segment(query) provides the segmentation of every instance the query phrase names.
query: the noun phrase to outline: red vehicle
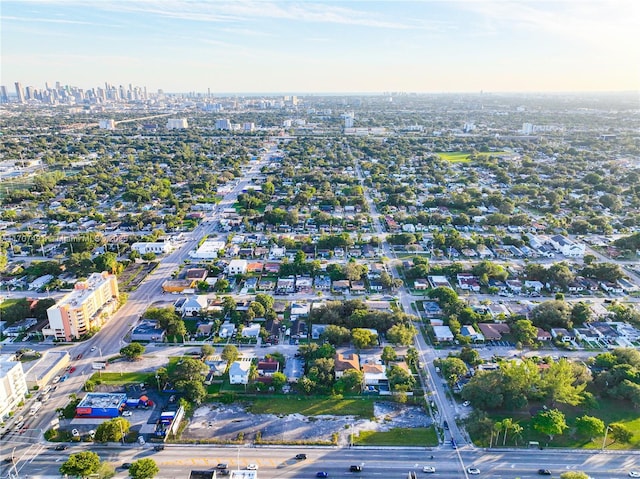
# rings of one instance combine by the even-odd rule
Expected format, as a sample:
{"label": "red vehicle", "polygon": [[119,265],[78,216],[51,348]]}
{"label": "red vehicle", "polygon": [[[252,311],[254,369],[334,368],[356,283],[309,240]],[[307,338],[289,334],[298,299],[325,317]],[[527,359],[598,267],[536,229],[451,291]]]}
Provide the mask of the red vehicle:
{"label": "red vehicle", "polygon": [[76,369],[75,367],[71,367],[69,370],[69,373],[73,373]]}
{"label": "red vehicle", "polygon": [[75,359],[78,360],[82,359],[83,355],[82,353],[81,353],[77,355]]}

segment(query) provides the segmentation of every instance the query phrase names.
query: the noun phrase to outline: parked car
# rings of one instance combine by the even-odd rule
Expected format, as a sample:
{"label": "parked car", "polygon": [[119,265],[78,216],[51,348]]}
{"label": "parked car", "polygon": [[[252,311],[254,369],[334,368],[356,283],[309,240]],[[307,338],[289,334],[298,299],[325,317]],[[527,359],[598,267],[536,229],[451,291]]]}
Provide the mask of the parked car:
{"label": "parked car", "polygon": [[630,471],[628,474],[629,477],[638,478],[640,478],[640,471]]}
{"label": "parked car", "polygon": [[467,469],[467,473],[470,475],[478,475],[480,474],[480,470],[477,468],[472,467],[468,467]]}
{"label": "parked car", "polygon": [[226,469],[228,468],[228,464],[226,463],[219,463],[218,465],[217,463],[216,469]]}
{"label": "parked car", "polygon": [[470,405],[470,401],[465,401],[461,404],[465,407],[471,406]]}
{"label": "parked car", "polygon": [[124,411],[122,414],[123,417],[129,417],[133,415],[132,411],[126,410],[128,411]]}
{"label": "parked car", "polygon": [[154,451],[161,451],[165,449],[165,446],[163,445],[155,445],[154,447]]}
{"label": "parked car", "polygon": [[425,473],[434,473],[436,472],[436,468],[433,466],[424,466],[422,470]]}
{"label": "parked car", "polygon": [[81,436],[80,435],[79,431],[78,430],[74,428],[71,432],[72,436],[77,437]]}
{"label": "parked car", "polygon": [[307,459],[307,455],[306,454],[298,453],[300,454],[296,454],[295,459],[298,460],[305,460]]}
{"label": "parked car", "polygon": [[258,465],[253,463],[251,463],[247,465],[246,469],[249,470],[258,470]]}
{"label": "parked car", "polygon": [[69,370],[69,372],[70,374],[76,371],[76,367],[71,367]]}

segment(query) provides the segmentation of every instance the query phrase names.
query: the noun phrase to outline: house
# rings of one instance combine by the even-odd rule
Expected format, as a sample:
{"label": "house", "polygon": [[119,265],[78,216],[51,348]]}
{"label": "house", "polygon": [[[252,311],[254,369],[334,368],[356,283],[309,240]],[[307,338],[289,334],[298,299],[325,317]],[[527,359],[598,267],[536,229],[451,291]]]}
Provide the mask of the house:
{"label": "house", "polygon": [[229,371],[229,378],[230,384],[242,384],[246,385],[249,381],[249,373],[251,365],[251,361],[236,361],[231,364]]}
{"label": "house", "polygon": [[203,268],[192,268],[187,270],[185,275],[185,279],[196,282],[205,281],[208,275],[208,271]]}
{"label": "house", "polygon": [[540,293],[544,287],[543,283],[539,281],[535,280],[525,280],[524,283],[524,287],[529,290],[536,291],[534,292]]}
{"label": "house", "polygon": [[427,301],[423,303],[424,315],[428,318],[441,317],[443,313],[442,309],[436,301]]}
{"label": "house", "polygon": [[551,334],[553,338],[559,339],[564,342],[570,342],[574,340],[575,340],[575,338],[574,334],[569,332],[567,329],[563,328],[552,328],[551,330]]}
{"label": "house", "polygon": [[282,247],[279,247],[274,245],[271,249],[269,255],[269,259],[282,259],[286,254],[286,248]]}
{"label": "house", "polygon": [[336,280],[338,281],[333,281],[333,289],[335,292],[344,293],[349,290],[350,286],[350,281],[348,280]]}
{"label": "house", "polygon": [[502,336],[510,333],[510,327],[505,323],[478,323],[478,327],[486,340],[492,341],[501,340]]}
{"label": "house", "polygon": [[295,277],[290,276],[285,278],[278,278],[276,286],[276,294],[291,294],[295,292]]}
{"label": "house", "polygon": [[298,276],[296,280],[295,288],[298,293],[307,294],[312,292],[313,283],[313,279],[308,276]]}
{"label": "house", "polygon": [[266,342],[273,344],[278,344],[280,336],[281,328],[282,327],[281,322],[277,319],[269,319],[264,323],[264,328],[267,333]]}
{"label": "house", "polygon": [[574,258],[583,257],[585,253],[585,245],[576,243],[562,235],[555,235],[551,237],[550,236],[549,241],[553,248],[565,256]]}
{"label": "house", "polygon": [[368,362],[363,364],[361,369],[363,374],[363,380],[365,386],[378,386],[384,384],[388,384],[388,379],[386,375],[386,367],[384,364]]}
{"label": "house", "polygon": [[324,291],[329,291],[331,288],[331,280],[329,276],[326,276],[322,275],[320,276],[316,276],[314,279],[314,286],[317,290]]}
{"label": "house", "polygon": [[477,248],[478,256],[483,259],[489,258],[493,258],[494,257],[494,253],[486,246],[481,244],[477,246]]}
{"label": "house", "polygon": [[516,294],[520,294],[522,291],[523,283],[519,280],[506,280],[506,284],[509,290],[512,292]]}
{"label": "house", "polygon": [[275,273],[275,274],[279,273],[280,268],[280,264],[278,263],[272,262],[268,262],[264,264],[264,271],[268,273]]}
{"label": "house", "polygon": [[165,336],[165,331],[160,326],[158,321],[143,320],[131,331],[130,338],[131,341],[140,341],[149,342],[153,341],[162,342]]}
{"label": "house", "polygon": [[308,333],[307,326],[304,320],[298,319],[293,320],[289,331],[289,335],[291,339],[301,339],[306,338]]}
{"label": "house", "polygon": [[480,333],[476,332],[472,325],[463,325],[461,328],[461,335],[467,337],[468,337],[473,341],[484,341],[484,336]]}
{"label": "house", "polygon": [[445,287],[450,288],[452,289],[451,285],[446,277],[447,276],[437,275],[429,275],[428,280],[432,288]]}
{"label": "house", "polygon": [[414,289],[417,290],[425,290],[429,288],[429,284],[427,280],[425,279],[417,279],[415,280],[414,281]]}
{"label": "house", "polygon": [[454,340],[454,336],[449,326],[432,326],[436,342],[450,342]]}
{"label": "house", "polygon": [[467,273],[458,273],[457,276],[457,281],[459,288],[463,290],[476,292],[480,292],[480,284],[479,279],[475,276],[471,274]]}
{"label": "house", "polygon": [[260,324],[254,323],[253,323],[248,326],[245,326],[242,330],[242,334],[241,332],[242,337],[249,338],[258,338],[260,331],[261,327]]}
{"label": "house", "polygon": [[233,336],[236,332],[236,326],[232,323],[228,322],[224,322],[220,327],[218,334],[220,338],[229,338]]}
{"label": "house", "polygon": [[551,341],[552,337],[552,335],[548,332],[540,328],[537,328],[537,332],[536,339],[539,341]]}
{"label": "house", "polygon": [[352,281],[350,290],[351,294],[356,295],[366,294],[366,289],[364,281]]}
{"label": "house", "polygon": [[233,276],[247,273],[248,261],[243,259],[235,259],[231,260],[228,266],[228,275]]}
{"label": "house", "polygon": [[353,370],[360,371],[359,356],[356,354],[347,354],[337,353],[334,359],[334,363],[335,365],[334,369],[336,378],[342,377],[346,371]]}
{"label": "house", "polygon": [[290,313],[292,317],[295,316],[295,317],[304,316],[308,316],[310,309],[310,305],[307,303],[298,303],[294,302],[291,304],[291,308]]}
{"label": "house", "polygon": [[183,316],[196,316],[202,311],[206,309],[208,305],[207,297],[200,295],[195,295],[183,298],[182,298],[175,302],[174,305],[175,309]]}
{"label": "house", "polygon": [[600,283],[600,288],[606,292],[610,294],[622,294],[624,293],[624,289],[617,283],[603,281],[601,282]]}
{"label": "house", "polygon": [[324,324],[312,324],[311,334],[311,338],[315,340],[318,340],[328,325]]}
{"label": "house", "polygon": [[262,273],[264,265],[262,262],[252,262],[247,264],[247,273]]}
{"label": "house", "polygon": [[279,372],[279,362],[272,358],[267,359],[259,360],[257,367],[258,374],[261,376],[272,376],[274,373]]}

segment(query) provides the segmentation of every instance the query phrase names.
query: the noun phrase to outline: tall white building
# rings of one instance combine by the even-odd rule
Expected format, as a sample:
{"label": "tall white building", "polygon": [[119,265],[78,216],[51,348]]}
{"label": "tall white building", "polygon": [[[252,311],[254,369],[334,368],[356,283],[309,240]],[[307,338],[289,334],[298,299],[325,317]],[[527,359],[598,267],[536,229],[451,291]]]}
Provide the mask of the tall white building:
{"label": "tall white building", "polygon": [[344,115],[344,127],[347,128],[352,128],[354,127],[354,123],[355,117],[353,112]]}
{"label": "tall white building", "polygon": [[99,128],[101,129],[114,130],[115,128],[115,120],[111,119],[106,119],[104,120],[100,120],[99,123]]}
{"label": "tall white building", "polygon": [[251,122],[245,122],[243,125],[243,130],[246,132],[254,132],[255,130],[255,123]]}
{"label": "tall white building", "polygon": [[230,130],[232,129],[232,125],[230,120],[228,119],[218,119],[215,124],[215,128],[218,130]]}
{"label": "tall white building", "polygon": [[178,119],[168,119],[167,124],[167,129],[184,129],[188,128],[188,123],[186,118],[182,118]]}
{"label": "tall white building", "polygon": [[0,417],[3,417],[16,408],[19,403],[24,399],[28,391],[27,384],[21,362],[15,360],[12,355],[0,355]]}

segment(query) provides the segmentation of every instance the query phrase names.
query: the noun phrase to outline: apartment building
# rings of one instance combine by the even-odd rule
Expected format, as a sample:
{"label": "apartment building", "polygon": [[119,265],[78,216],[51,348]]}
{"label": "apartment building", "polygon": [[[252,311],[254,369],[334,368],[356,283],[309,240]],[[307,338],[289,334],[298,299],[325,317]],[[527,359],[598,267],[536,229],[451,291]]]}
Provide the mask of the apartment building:
{"label": "apartment building", "polygon": [[116,276],[105,272],[100,273],[92,273],[87,280],[76,284],[75,289],[47,310],[49,322],[49,328],[43,329],[43,335],[52,336],[56,339],[69,341],[74,338],[79,338],[94,328],[100,328],[117,307],[119,294]]}
{"label": "apartment building", "polygon": [[0,355],[0,418],[4,417],[10,412],[15,409],[20,402],[24,399],[28,391],[24,373],[21,362],[16,360],[13,355]]}

